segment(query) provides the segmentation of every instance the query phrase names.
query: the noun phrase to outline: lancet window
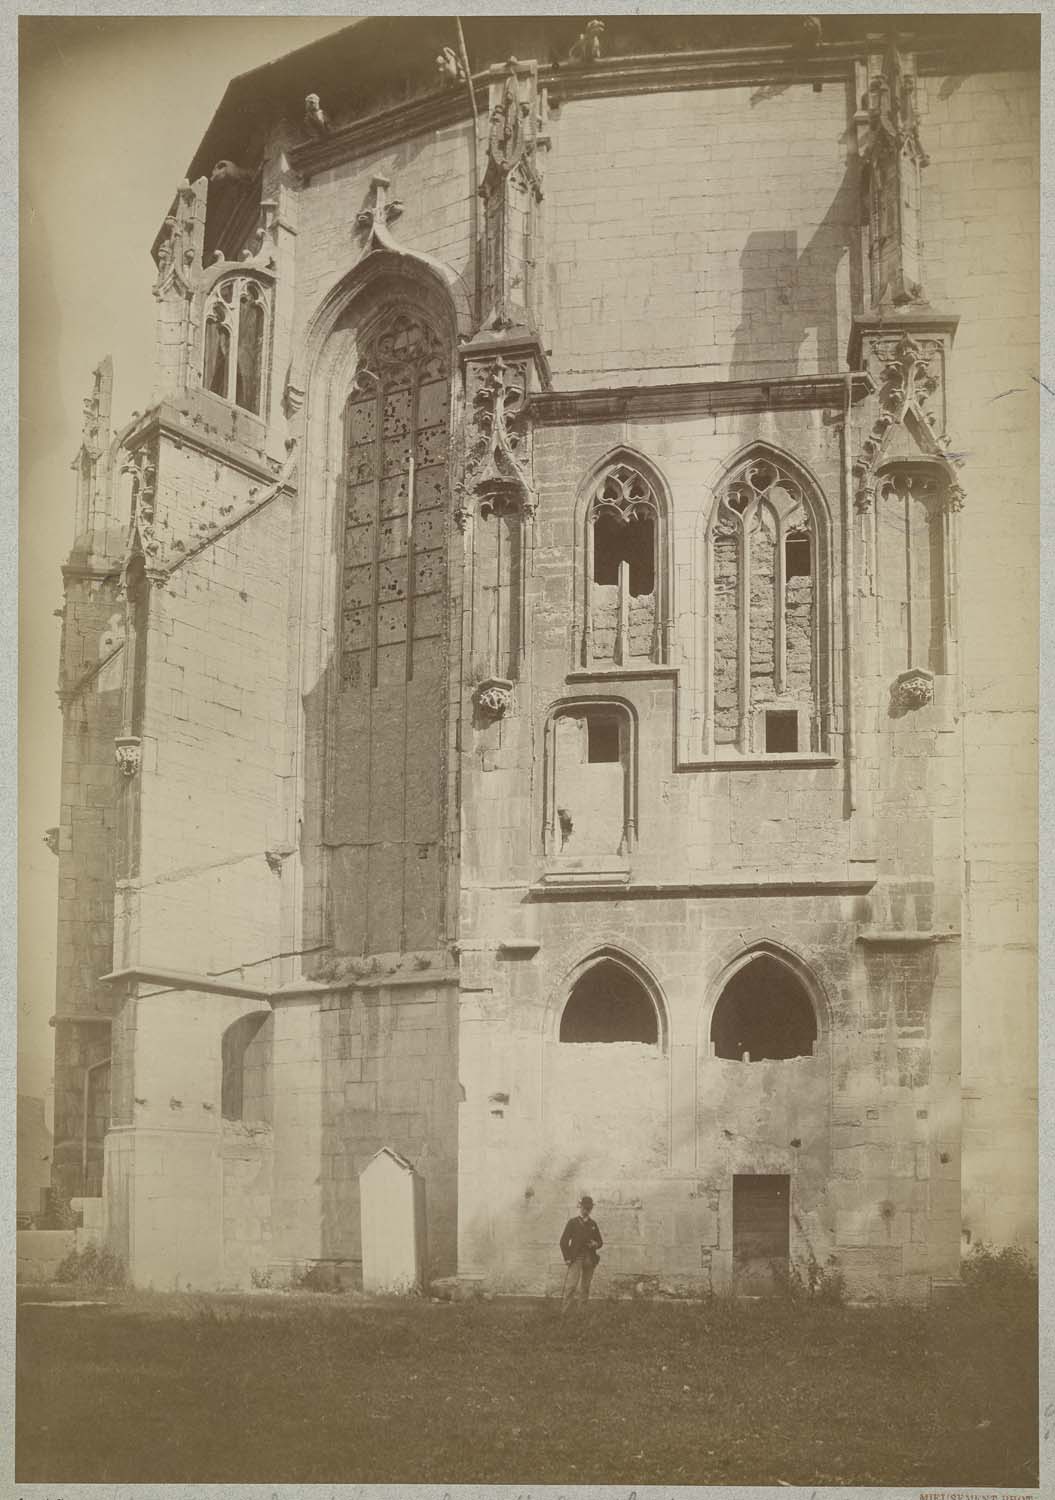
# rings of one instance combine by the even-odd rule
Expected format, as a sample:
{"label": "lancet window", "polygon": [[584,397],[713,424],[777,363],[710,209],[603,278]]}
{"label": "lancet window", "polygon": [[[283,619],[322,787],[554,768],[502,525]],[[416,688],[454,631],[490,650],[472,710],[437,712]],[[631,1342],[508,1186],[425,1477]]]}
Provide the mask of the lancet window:
{"label": "lancet window", "polygon": [[219,281],[210,294],[205,317],[203,384],[205,388],[249,412],[262,415],[265,390],[270,314],[268,293],[258,280],[246,276],[230,276]]}
{"label": "lancet window", "polygon": [[546,732],[546,777],[545,850],[550,857],[625,856],[636,841],[636,763],[634,722],[625,703],[592,699],[559,706],[548,720]]}
{"label": "lancet window", "polygon": [[824,750],[827,661],[824,573],[827,564],[822,505],[777,457],[754,456],[740,465],[720,487],[707,538],[709,614],[707,674],[709,748],[716,755],[783,754]]}
{"label": "lancet window", "polygon": [[665,659],[665,580],[661,564],[663,513],[655,485],[638,467],[620,461],[604,470],[594,485],[586,519],[585,578],[585,614],[582,657],[585,665],[639,666]]}
{"label": "lancet window", "polygon": [[446,591],[445,569],[450,415],[450,351],[436,330],[413,309],[395,308],[377,323],[361,350],[353,388],[345,410],[345,514],[342,610],[342,686],[349,688],[411,678],[417,668],[439,667]]}
{"label": "lancet window", "polygon": [[948,479],[938,464],[896,462],[882,468],[876,481],[876,586],[880,604],[883,650],[891,670],[922,669],[933,674],[946,671],[947,640],[951,631],[950,615],[951,583],[947,576],[949,553],[946,533],[949,503]]}

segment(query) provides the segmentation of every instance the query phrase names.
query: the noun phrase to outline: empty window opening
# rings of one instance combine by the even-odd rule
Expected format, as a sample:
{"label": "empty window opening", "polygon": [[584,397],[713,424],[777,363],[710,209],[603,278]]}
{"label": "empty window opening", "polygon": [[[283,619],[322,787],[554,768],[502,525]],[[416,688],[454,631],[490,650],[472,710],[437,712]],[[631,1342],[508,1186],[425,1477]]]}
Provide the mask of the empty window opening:
{"label": "empty window opening", "polygon": [[221,1115],[226,1120],[265,1120],[269,1117],[267,1075],[269,1071],[271,1028],[263,1029],[271,1019],[271,1015],[258,1013],[242,1017],[223,1032],[222,1044]]}
{"label": "empty window opening", "polygon": [[560,1043],[636,1042],[657,1046],[659,1041],[658,1018],[653,1002],[639,981],[619,964],[605,959],[587,970],[575,984],[561,1018],[559,1036]]}
{"label": "empty window opening", "polygon": [[603,585],[619,584],[621,567],[626,564],[629,595],[639,597],[652,594],[655,581],[655,531],[653,518],[648,515],[631,515],[625,518],[622,513],[607,507],[598,511],[595,522],[594,539],[594,582]]}
{"label": "empty window opening", "polygon": [[262,406],[268,316],[266,292],[251,278],[231,277],[220,282],[211,294],[206,313],[202,379],[206,389],[244,409],[259,414]]}
{"label": "empty window opening", "polygon": [[711,1038],[716,1058],[743,1061],[782,1060],[811,1055],[818,1035],[814,1008],[802,983],[785,965],[766,956],[751,961],[731,978],[716,1005],[711,1026]]}
{"label": "empty window opening", "polygon": [[606,701],[594,706],[583,705],[556,714],[547,741],[547,757],[552,756],[552,771],[548,771],[546,842],[548,852],[574,857],[625,854],[630,836],[629,765],[632,752],[630,719],[624,711]]}
{"label": "empty window opening", "polygon": [[788,581],[798,578],[810,578],[812,570],[811,566],[810,543],[808,536],[793,533],[787,536],[785,542],[785,576]]}
{"label": "empty window opening", "polygon": [[798,751],[798,716],[796,711],[767,711],[765,715],[765,753],[791,753]]}
{"label": "empty window opening", "polygon": [[591,713],[587,715],[587,761],[592,764],[618,762],[621,757],[620,734],[620,723],[616,716]]}

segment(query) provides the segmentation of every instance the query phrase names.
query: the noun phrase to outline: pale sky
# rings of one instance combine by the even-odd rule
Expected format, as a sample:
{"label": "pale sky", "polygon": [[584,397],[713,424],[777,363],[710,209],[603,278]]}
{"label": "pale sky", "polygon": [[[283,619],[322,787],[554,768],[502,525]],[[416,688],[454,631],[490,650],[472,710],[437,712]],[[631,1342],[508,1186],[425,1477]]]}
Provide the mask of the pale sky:
{"label": "pale sky", "polygon": [[47,1020],[54,1010],[57,861],[42,841],[45,828],[59,824],[60,716],[56,696],[60,626],[53,613],[63,603],[60,568],[72,541],[74,477],[69,467],[79,447],[82,410],[94,367],[108,353],[114,357],[114,428],[147,405],[151,392],[155,308],[150,245],[230,79],[351,23],[348,16],[327,18],[173,17],[164,18],[36,17],[22,20],[20,138],[21,403],[20,408],[20,832],[19,1091],[43,1096],[51,1081],[53,1034]]}

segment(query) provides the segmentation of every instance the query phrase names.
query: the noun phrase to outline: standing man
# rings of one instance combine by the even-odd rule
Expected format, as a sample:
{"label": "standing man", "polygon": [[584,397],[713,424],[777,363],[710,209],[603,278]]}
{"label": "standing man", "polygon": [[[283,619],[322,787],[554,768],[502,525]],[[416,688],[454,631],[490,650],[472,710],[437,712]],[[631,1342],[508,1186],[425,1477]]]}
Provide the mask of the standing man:
{"label": "standing man", "polygon": [[588,1299],[592,1278],[599,1259],[598,1251],[603,1243],[599,1228],[592,1218],[593,1200],[587,1194],[580,1199],[578,1215],[568,1220],[560,1240],[560,1248],[567,1267],[562,1295],[561,1316],[565,1312],[577,1289],[581,1288],[580,1296],[583,1303]]}

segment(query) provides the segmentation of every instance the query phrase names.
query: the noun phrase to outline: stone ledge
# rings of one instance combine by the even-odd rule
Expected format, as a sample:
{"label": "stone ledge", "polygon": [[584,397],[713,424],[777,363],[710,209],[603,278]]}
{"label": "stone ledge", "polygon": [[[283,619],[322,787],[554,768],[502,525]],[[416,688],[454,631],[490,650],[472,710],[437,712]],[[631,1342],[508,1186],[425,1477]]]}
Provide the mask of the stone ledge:
{"label": "stone ledge", "polygon": [[[546,392],[532,396],[528,401],[529,416],[535,427],[663,416],[838,407],[841,411],[846,401],[847,375],[804,375],[752,381],[686,382],[649,386],[630,386]],[[875,390],[871,375],[858,371],[849,376],[854,400],[859,400]]]}
{"label": "stone ledge", "polygon": [[933,944],[943,942],[959,941],[962,934],[958,931],[924,931],[872,929],[863,929],[857,933],[856,941],[864,944],[909,946]]}
{"label": "stone ledge", "polygon": [[628,879],[619,885],[593,880],[585,873],[575,877],[579,883],[572,883],[572,877],[562,877],[559,882],[543,881],[526,889],[528,900],[596,898],[635,899],[669,899],[683,897],[710,898],[746,896],[837,894],[865,894],[874,888],[877,876],[874,870],[858,875],[840,872],[800,878],[772,875],[704,882],[634,883]]}
{"label": "stone ledge", "polygon": [[262,987],[224,979],[217,976],[149,967],[130,967],[99,976],[99,982],[107,984],[125,983],[132,984],[143,983],[160,984],[171,990],[185,990],[219,994],[268,1002],[272,992]]}

